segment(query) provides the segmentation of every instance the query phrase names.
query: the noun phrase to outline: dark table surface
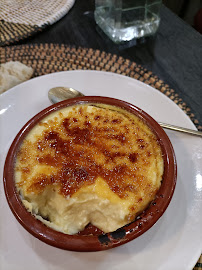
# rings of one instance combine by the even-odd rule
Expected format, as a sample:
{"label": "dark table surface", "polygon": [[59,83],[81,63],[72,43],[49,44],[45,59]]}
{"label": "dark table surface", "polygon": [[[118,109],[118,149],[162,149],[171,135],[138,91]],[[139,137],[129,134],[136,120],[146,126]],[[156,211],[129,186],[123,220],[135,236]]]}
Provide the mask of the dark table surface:
{"label": "dark table surface", "polygon": [[69,13],[56,23],[48,27],[43,31],[17,44],[40,43],[47,43],[66,44],[77,47],[81,47],[97,49],[129,59],[141,65],[151,71],[172,88],[173,88],[192,110],[202,126],[202,35],[199,33],[164,6],[162,6],[161,13],[161,21],[160,26],[155,36],[144,40],[134,41],[119,45],[113,43],[96,25],[93,14],[94,8],[94,1],[90,0],[82,1],[77,0]]}

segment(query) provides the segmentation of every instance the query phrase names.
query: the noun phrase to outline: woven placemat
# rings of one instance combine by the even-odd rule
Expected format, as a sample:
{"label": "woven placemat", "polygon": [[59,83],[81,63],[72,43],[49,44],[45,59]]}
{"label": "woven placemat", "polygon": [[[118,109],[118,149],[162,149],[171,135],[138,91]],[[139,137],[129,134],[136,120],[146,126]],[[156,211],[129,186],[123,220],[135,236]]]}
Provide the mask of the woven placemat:
{"label": "woven placemat", "polygon": [[[10,61],[20,61],[26,65],[31,66],[34,70],[34,77],[60,71],[74,70],[79,69],[88,70],[86,69],[95,70],[100,70],[112,72],[131,77],[141,81],[157,89],[167,96],[181,108],[190,118],[199,130],[202,130],[202,127],[197,120],[191,110],[175,91],[151,72],[134,62],[112,54],[97,50],[90,49],[69,47],[68,45],[46,44],[42,44],[38,45],[34,44],[35,45],[27,45],[15,46],[0,48],[0,64]],[[194,270],[202,270],[202,255],[194,268]]]}
{"label": "woven placemat", "polygon": [[0,46],[4,46],[31,36],[37,32],[41,31],[49,25],[50,25],[57,21],[65,15],[66,15],[73,5],[76,0],[44,0],[40,1],[36,0],[0,0]]}

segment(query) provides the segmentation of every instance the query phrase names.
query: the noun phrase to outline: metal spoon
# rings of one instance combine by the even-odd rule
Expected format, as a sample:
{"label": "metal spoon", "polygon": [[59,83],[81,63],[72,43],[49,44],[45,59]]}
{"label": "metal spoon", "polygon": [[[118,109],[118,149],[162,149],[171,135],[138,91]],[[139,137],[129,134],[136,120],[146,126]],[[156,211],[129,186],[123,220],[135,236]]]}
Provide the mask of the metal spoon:
{"label": "metal spoon", "polygon": [[[50,89],[48,93],[49,100],[53,103],[56,103],[64,100],[73,98],[81,96],[84,96],[84,94],[83,94],[77,90],[74,89],[69,87],[56,87],[51,89]],[[198,136],[202,137],[202,132],[194,130],[181,127],[168,124],[160,122],[158,122],[161,127],[164,128],[176,131],[183,132],[189,134]]]}
{"label": "metal spoon", "polygon": [[64,100],[73,98],[81,96],[85,96],[83,94],[76,90],[72,88],[68,87],[56,87],[49,90],[48,95],[49,99],[53,104]]}

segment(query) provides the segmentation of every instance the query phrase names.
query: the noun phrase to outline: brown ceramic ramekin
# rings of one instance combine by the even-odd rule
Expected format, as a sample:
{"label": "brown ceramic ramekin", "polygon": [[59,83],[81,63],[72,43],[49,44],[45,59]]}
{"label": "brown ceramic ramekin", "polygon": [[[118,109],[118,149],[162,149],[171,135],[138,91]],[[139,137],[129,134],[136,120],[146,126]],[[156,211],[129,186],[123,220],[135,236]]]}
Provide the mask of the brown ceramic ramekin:
{"label": "brown ceramic ramekin", "polygon": [[[155,224],[165,211],[170,202],[175,188],[177,175],[177,170],[175,154],[173,148],[169,139],[165,132],[153,118],[143,111],[135,106],[124,101],[106,97],[89,96],[67,100],[53,105],[45,109],[36,115],[29,121],[25,125],[16,136],[8,152],[5,163],[4,170],[4,187],[7,200],[11,210],[16,218],[23,227],[34,236],[48,244],[63,249],[77,251],[97,251],[112,248],[126,243],[136,238],[145,232]],[[93,226],[89,226],[81,233],[74,235],[69,235],[53,230],[45,225],[26,210],[21,201],[21,199],[16,188],[14,176],[15,161],[18,150],[23,140],[28,133],[39,121],[52,112],[64,108],[64,107],[79,104],[87,104],[92,102],[108,104],[120,107],[140,117],[150,128],[156,136],[161,147],[164,161],[164,172],[161,186],[157,194],[155,199],[143,213],[139,215],[135,221],[121,228],[114,232],[104,234],[99,230]]]}

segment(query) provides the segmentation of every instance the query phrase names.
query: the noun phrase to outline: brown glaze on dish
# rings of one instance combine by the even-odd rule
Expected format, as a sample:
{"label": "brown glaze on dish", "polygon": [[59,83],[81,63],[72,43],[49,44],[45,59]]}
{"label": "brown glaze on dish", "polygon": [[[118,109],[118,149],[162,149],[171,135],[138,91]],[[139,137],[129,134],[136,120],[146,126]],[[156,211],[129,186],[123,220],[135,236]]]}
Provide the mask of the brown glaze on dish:
{"label": "brown glaze on dish", "polygon": [[[176,164],[173,150],[169,140],[165,133],[157,123],[149,116],[134,106],[125,102],[109,98],[97,97],[84,97],[67,101],[51,106],[40,113],[26,124],[26,130],[24,129],[19,133],[9,151],[5,165],[4,178],[4,182],[5,190],[10,207],[18,219],[26,229],[41,240],[58,247],[73,250],[100,250],[113,247],[129,241],[135,238],[151,227],[164,212],[172,196],[174,190],[176,178]],[[156,195],[155,201],[132,223],[115,232],[104,234],[96,228],[90,225],[82,232],[77,235],[72,236],[57,232],[47,227],[28,213],[23,207],[20,199],[13,182],[14,172],[13,172],[16,155],[18,149],[29,130],[45,116],[56,110],[76,104],[87,104],[92,103],[103,103],[121,107],[136,115],[148,125],[155,135],[154,139],[161,148],[164,161],[164,172],[162,184]],[[107,149],[103,149],[102,145],[99,140],[104,139],[105,133],[104,127],[97,127],[97,133],[100,137],[97,141],[92,139],[92,124],[86,119],[83,123],[82,128],[77,126],[78,118],[73,118],[63,121],[63,128],[68,135],[72,142],[71,146],[54,131],[45,134],[42,140],[37,141],[37,146],[39,150],[45,148],[49,145],[52,150],[59,153],[67,151],[70,153],[68,159],[62,159],[54,155],[54,159],[50,154],[39,159],[38,162],[50,165],[54,164],[58,164],[57,178],[53,175],[47,178],[35,179],[34,184],[30,186],[31,189],[40,191],[46,186],[56,181],[60,181],[61,193],[65,196],[74,194],[81,184],[93,182],[97,174],[102,175],[106,180],[111,189],[121,197],[126,196],[126,189],[133,190],[134,187],[126,185],[121,180],[120,175],[134,173],[131,169],[131,166],[139,162],[138,153],[142,151],[149,157],[154,154],[149,147],[144,139],[137,137],[135,139],[138,146],[138,152],[127,152],[117,150],[115,146],[113,154]],[[84,145],[93,147],[97,151],[103,155],[104,160],[108,162],[109,166],[108,170],[101,165],[98,160],[92,162],[89,154],[84,157],[76,169],[73,165],[74,157],[78,159],[78,155],[83,156],[82,148],[75,153],[74,144],[78,146]],[[113,145],[123,146],[127,141],[127,128],[123,126],[123,131],[114,133],[110,134],[107,139],[113,141]],[[73,185],[63,186],[63,180],[67,174],[80,181]],[[116,158],[127,159],[127,166],[119,165],[120,166],[110,167]],[[120,125],[121,119],[103,119],[103,123],[109,121],[115,126]],[[100,121],[101,115],[94,115],[94,121]],[[63,170],[65,162],[68,163],[68,171]],[[28,173],[29,168],[24,167],[24,174]],[[18,210],[23,216],[19,220]],[[42,232],[39,236],[38,232],[39,227]],[[8,165],[13,168],[8,171]],[[85,165],[88,159],[88,166]],[[142,159],[141,164],[145,164]],[[64,239],[68,240],[66,243]],[[33,223],[31,226],[30,221]]]}

